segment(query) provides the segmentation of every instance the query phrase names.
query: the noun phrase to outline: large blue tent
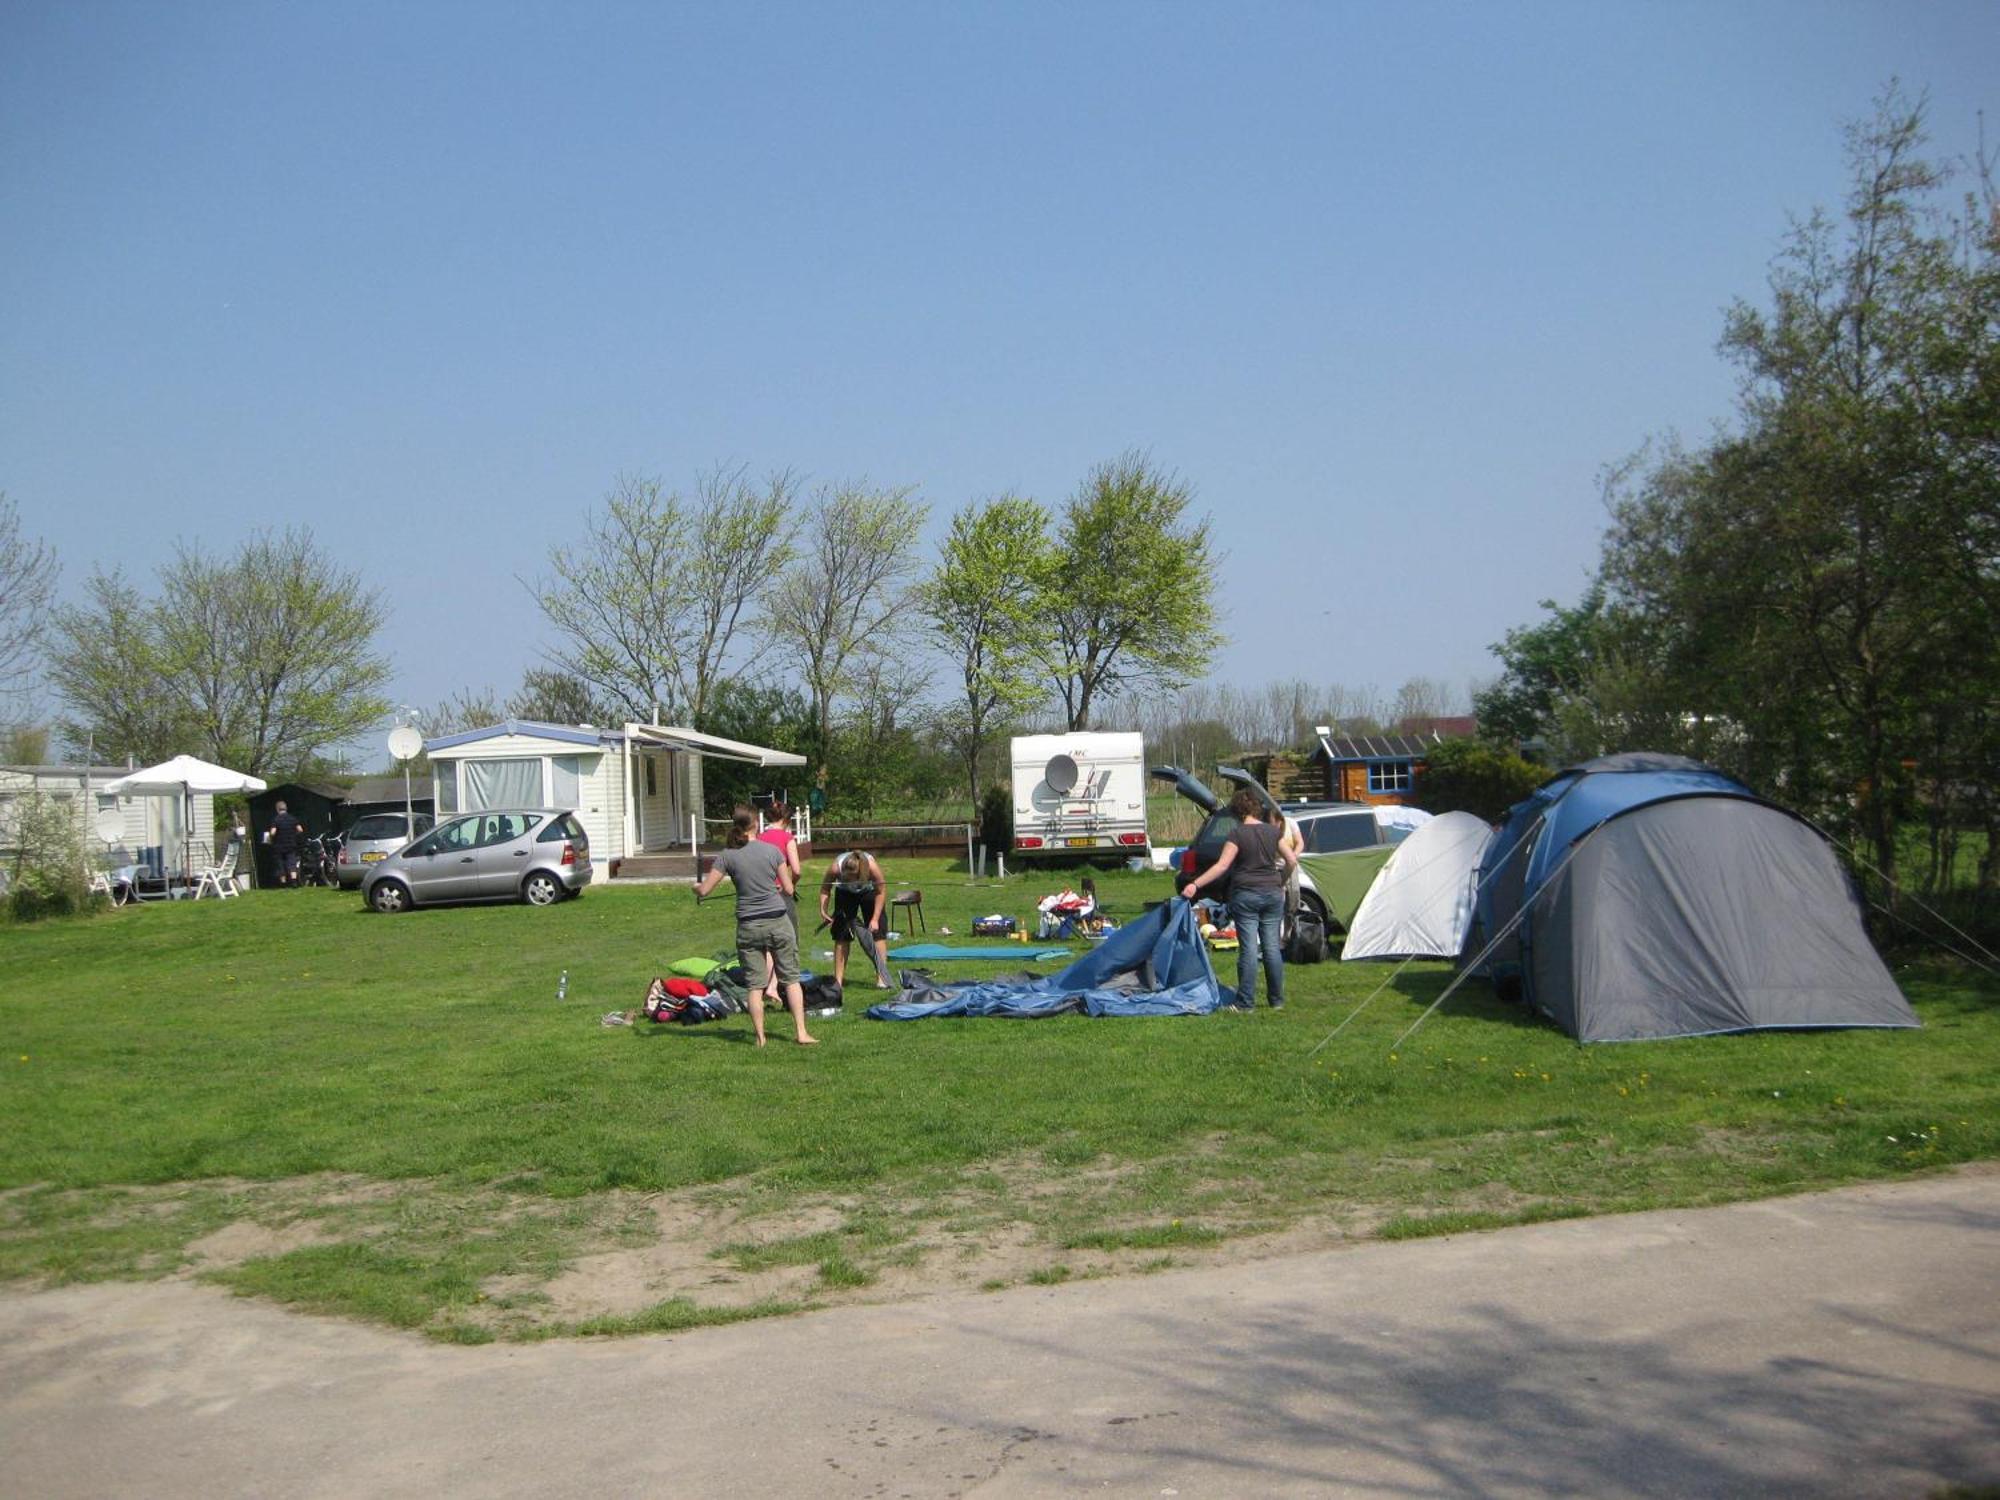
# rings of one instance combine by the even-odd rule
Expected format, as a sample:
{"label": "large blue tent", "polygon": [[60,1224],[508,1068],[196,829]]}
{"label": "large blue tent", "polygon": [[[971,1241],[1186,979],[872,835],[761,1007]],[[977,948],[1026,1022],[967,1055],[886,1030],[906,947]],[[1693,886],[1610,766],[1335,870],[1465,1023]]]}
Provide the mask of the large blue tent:
{"label": "large blue tent", "polygon": [[1637,753],[1607,757],[1564,770],[1514,809],[1484,851],[1466,961],[1584,1042],[1682,1036],[1771,1028],[1916,1026],[1916,1018],[1866,936],[1857,891],[1824,834],[1711,767],[1677,756]]}
{"label": "large blue tent", "polygon": [[1032,980],[994,980],[951,983],[907,982],[902,997],[869,1007],[867,1017],[878,1020],[912,1020],[940,1016],[985,1016],[1035,1018],[1079,1012],[1094,1016],[1182,1015],[1207,1014],[1233,1002],[1233,992],[1218,983],[1190,903],[1177,897],[1120,928],[1091,951],[1056,974]]}

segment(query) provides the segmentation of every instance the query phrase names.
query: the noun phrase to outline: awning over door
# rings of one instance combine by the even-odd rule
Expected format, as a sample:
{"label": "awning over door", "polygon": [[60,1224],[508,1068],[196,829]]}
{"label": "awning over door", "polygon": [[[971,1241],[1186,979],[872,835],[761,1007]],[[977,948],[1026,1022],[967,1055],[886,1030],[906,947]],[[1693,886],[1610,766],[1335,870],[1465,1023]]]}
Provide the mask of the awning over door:
{"label": "awning over door", "polygon": [[684,728],[628,723],[624,728],[629,742],[743,762],[762,767],[804,767],[808,761],[802,755],[741,742]]}

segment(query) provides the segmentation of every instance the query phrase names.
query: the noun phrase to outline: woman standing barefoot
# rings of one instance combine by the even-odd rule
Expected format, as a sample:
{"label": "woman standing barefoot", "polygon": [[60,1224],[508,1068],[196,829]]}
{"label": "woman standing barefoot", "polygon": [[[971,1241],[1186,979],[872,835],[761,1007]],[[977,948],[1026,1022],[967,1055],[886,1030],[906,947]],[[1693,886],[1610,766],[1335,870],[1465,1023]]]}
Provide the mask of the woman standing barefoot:
{"label": "woman standing barefoot", "polygon": [[725,849],[694,889],[697,902],[707,897],[727,874],[735,887],[738,955],[746,971],[749,1006],[758,1047],[765,1045],[764,993],[774,971],[795,1024],[795,1040],[801,1045],[817,1044],[806,1028],[797,947],[784,897],[794,890],[782,856],[773,845],[756,840],[756,817],[749,808],[737,808]]}

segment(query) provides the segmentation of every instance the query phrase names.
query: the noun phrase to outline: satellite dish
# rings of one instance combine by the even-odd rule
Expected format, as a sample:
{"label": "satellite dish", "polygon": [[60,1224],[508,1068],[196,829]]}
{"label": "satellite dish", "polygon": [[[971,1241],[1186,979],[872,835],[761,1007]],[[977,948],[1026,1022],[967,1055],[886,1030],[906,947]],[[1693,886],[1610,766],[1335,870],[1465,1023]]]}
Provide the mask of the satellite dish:
{"label": "satellite dish", "polygon": [[100,840],[108,844],[117,842],[123,835],[124,820],[122,814],[114,809],[105,809],[98,812],[94,825],[95,832]]}
{"label": "satellite dish", "polygon": [[412,726],[400,725],[391,730],[387,738],[387,747],[392,756],[401,762],[415,758],[423,749],[423,736]]}
{"label": "satellite dish", "polygon": [[1048,761],[1045,770],[1045,782],[1059,796],[1068,794],[1077,784],[1079,777],[1079,769],[1074,759],[1067,754],[1057,754]]}

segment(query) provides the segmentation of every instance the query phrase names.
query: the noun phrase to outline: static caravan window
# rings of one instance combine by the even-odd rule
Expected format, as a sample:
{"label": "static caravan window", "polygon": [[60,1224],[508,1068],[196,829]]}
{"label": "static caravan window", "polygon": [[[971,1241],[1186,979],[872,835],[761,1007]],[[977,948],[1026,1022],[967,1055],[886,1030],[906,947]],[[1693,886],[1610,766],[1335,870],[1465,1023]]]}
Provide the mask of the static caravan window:
{"label": "static caravan window", "polygon": [[536,758],[470,759],[461,761],[462,811],[541,807],[544,802],[543,759]]}
{"label": "static caravan window", "polygon": [[439,761],[434,763],[436,810],[440,816],[457,813],[460,809],[457,788],[457,763],[453,761]]}

